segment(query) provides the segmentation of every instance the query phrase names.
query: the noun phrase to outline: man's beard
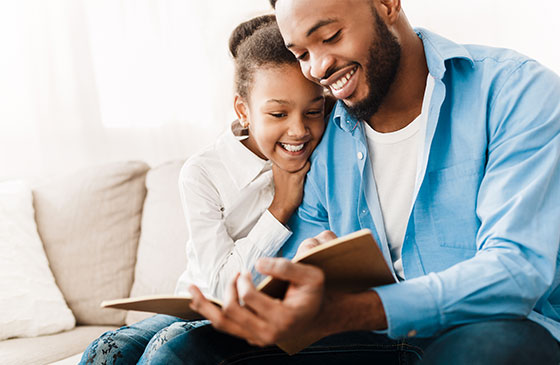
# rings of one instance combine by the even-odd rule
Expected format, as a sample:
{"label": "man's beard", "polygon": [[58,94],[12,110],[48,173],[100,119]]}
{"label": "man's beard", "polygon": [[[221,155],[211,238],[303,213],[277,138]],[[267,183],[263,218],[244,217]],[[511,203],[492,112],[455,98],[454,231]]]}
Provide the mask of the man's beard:
{"label": "man's beard", "polygon": [[374,9],[373,11],[376,21],[376,34],[374,38],[376,39],[370,47],[370,52],[368,62],[365,66],[365,73],[366,79],[369,89],[368,95],[362,100],[352,105],[347,107],[349,113],[358,120],[369,120],[378,110],[395,78],[400,61],[401,49],[397,39],[388,29],[386,25]]}

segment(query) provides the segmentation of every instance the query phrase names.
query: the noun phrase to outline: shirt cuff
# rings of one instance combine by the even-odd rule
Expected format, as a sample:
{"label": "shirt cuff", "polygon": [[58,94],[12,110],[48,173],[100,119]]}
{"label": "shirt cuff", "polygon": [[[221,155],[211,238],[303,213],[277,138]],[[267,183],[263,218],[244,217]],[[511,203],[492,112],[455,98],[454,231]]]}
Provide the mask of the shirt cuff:
{"label": "shirt cuff", "polygon": [[280,222],[267,210],[266,210],[259,219],[248,235],[248,239],[262,252],[264,256],[275,256],[287,239],[291,236],[292,232]]}
{"label": "shirt cuff", "polygon": [[387,331],[389,337],[396,339],[418,336],[421,337],[429,337],[435,335],[442,327],[440,320],[441,317],[435,299],[430,291],[426,281],[430,280],[430,275],[425,276],[394,284],[374,288],[381,300],[385,311],[388,326]]}

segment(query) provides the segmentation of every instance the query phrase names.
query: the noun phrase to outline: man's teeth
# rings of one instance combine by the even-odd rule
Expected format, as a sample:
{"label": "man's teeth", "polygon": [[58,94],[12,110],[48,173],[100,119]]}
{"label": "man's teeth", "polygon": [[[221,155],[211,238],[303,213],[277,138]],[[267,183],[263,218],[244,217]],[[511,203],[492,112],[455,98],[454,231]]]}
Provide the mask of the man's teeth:
{"label": "man's teeth", "polygon": [[342,78],[335,82],[331,84],[331,85],[334,90],[338,90],[342,88],[354,74],[355,73],[355,69],[352,69],[352,70],[342,77]]}
{"label": "man's teeth", "polygon": [[303,148],[305,144],[296,145],[292,145],[283,143],[281,143],[282,147],[288,151],[293,152],[297,152],[303,149]]}

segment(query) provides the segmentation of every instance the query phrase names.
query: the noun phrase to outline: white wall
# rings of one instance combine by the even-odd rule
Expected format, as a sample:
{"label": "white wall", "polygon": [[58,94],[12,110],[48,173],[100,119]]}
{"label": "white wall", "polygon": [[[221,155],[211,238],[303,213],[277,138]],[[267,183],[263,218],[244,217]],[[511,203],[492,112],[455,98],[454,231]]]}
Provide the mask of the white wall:
{"label": "white wall", "polygon": [[560,2],[556,0],[547,0],[539,2],[516,0],[403,0],[403,7],[411,23],[415,26],[421,26],[437,32],[459,43],[474,43],[514,49],[535,59],[560,74],[560,55],[558,23],[558,18],[560,14]]}
{"label": "white wall", "polygon": [[[51,175],[83,166],[125,159],[142,159],[154,165],[170,159],[185,157],[210,143],[232,118],[232,65],[227,48],[228,35],[239,22],[271,10],[265,0],[0,0],[0,158],[0,179],[21,176]],[[513,48],[534,58],[560,74],[560,51],[555,24],[560,13],[560,1],[531,2],[518,0],[403,0],[403,7],[412,24],[428,28],[460,43],[476,43]]]}

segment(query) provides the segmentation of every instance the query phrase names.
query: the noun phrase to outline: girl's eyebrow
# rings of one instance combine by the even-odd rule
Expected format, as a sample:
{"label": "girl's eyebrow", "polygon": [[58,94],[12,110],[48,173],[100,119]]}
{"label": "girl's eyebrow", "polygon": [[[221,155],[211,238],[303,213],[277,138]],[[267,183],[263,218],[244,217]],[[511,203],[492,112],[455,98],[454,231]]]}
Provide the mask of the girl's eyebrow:
{"label": "girl's eyebrow", "polygon": [[[293,103],[285,100],[277,99],[270,99],[266,101],[267,105],[269,103],[276,103],[284,105],[289,105]],[[313,103],[324,99],[325,97],[322,95],[311,100],[311,103]]]}
{"label": "girl's eyebrow", "polygon": [[287,105],[291,104],[291,103],[285,100],[275,99],[270,99],[265,102],[267,103],[275,103]]}

